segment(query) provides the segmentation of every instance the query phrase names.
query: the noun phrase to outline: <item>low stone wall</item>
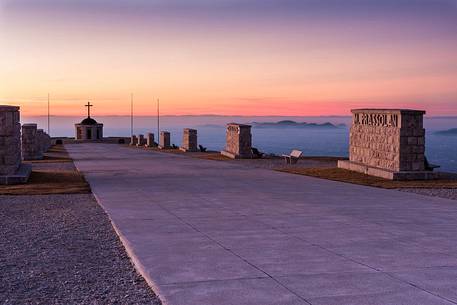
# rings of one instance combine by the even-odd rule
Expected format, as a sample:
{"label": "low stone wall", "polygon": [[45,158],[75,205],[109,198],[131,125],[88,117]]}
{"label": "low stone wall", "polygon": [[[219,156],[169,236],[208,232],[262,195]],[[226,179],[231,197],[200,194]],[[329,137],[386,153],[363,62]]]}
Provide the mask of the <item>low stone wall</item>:
{"label": "low stone wall", "polygon": [[[52,144],[70,144],[91,143],[96,142],[98,141],[90,140],[77,140],[73,137],[52,137],[51,140]],[[105,137],[99,141],[98,142],[106,144],[129,144],[132,138],[128,137]]]}

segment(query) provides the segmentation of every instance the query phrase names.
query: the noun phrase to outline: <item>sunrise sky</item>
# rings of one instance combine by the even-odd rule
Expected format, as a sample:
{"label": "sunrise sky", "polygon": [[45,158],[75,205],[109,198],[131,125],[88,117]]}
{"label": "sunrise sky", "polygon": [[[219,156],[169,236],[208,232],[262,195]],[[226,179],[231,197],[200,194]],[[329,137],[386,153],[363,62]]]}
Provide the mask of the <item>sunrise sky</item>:
{"label": "sunrise sky", "polygon": [[46,94],[51,93],[53,115],[77,115],[85,112],[83,104],[90,100],[95,105],[93,112],[98,115],[129,114],[130,93],[134,92],[136,113],[145,115],[155,113],[155,99],[160,97],[163,114],[292,115],[343,115],[357,107],[404,107],[426,109],[430,115],[457,115],[457,0],[155,0],[0,0],[0,104],[20,104],[24,115],[46,114]]}

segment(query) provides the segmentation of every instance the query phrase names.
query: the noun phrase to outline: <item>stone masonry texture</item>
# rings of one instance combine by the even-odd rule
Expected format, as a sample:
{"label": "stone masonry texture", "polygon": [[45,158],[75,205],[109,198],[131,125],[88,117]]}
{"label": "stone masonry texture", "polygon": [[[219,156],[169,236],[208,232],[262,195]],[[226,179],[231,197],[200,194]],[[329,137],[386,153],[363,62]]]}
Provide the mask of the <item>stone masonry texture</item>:
{"label": "stone masonry texture", "polygon": [[46,151],[45,142],[45,134],[43,129],[37,129],[37,146],[40,153],[41,154],[42,154]]}
{"label": "stone masonry texture", "polygon": [[[38,137],[37,128],[37,124],[23,124],[22,127],[22,160],[35,160],[43,158],[43,154],[41,150],[41,145],[40,141],[43,140]],[[46,142],[47,147],[47,140],[49,139],[42,137]]]}
{"label": "stone masonry texture", "polygon": [[154,133],[147,133],[146,136],[146,146],[149,147],[153,147],[155,144]]}
{"label": "stone masonry texture", "polygon": [[193,129],[185,128],[183,131],[182,149],[186,150],[187,151],[197,151],[197,130]]}
{"label": "stone masonry texture", "polygon": [[350,130],[350,161],[392,171],[423,171],[425,168],[425,131],[423,127],[423,116],[426,111],[410,110],[368,109],[358,109],[352,110],[353,116],[352,126]]}
{"label": "stone masonry texture", "polygon": [[19,107],[15,106],[9,106],[1,105],[0,108],[0,175],[11,175],[15,173],[19,167],[21,162],[21,132]]}
{"label": "stone masonry texture", "polygon": [[242,124],[231,123],[227,125],[226,134],[226,144],[225,151],[226,151],[236,156],[241,157],[251,157],[252,140],[251,131],[251,126]]}
{"label": "stone masonry texture", "polygon": [[160,141],[159,146],[162,148],[169,148],[170,146],[170,132],[166,131],[161,131],[160,134]]}
{"label": "stone masonry texture", "polygon": [[144,146],[146,143],[146,141],[143,134],[139,134],[137,138],[137,142],[136,145],[139,146]]}
{"label": "stone masonry texture", "polygon": [[135,135],[133,135],[131,136],[130,145],[136,145],[137,143],[137,136]]}

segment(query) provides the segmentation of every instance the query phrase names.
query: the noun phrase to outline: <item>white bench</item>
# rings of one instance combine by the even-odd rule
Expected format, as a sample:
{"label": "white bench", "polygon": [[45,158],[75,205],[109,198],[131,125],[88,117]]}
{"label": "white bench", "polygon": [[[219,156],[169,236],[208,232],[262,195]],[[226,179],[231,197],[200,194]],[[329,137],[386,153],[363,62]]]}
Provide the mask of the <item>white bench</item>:
{"label": "white bench", "polygon": [[288,155],[282,155],[282,157],[284,157],[286,164],[296,164],[300,157],[301,157],[302,153],[302,151],[296,150],[292,150],[292,152]]}

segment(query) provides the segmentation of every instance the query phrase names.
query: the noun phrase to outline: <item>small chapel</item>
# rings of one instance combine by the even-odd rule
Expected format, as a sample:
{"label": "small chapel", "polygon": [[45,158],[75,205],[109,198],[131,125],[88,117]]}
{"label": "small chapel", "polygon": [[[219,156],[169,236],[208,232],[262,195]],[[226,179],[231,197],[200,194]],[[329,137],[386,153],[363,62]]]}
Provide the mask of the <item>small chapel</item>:
{"label": "small chapel", "polygon": [[103,124],[99,123],[94,119],[90,117],[90,109],[93,105],[89,102],[84,106],[87,107],[87,118],[83,119],[80,123],[75,124],[75,139],[85,141],[99,141],[103,139]]}

